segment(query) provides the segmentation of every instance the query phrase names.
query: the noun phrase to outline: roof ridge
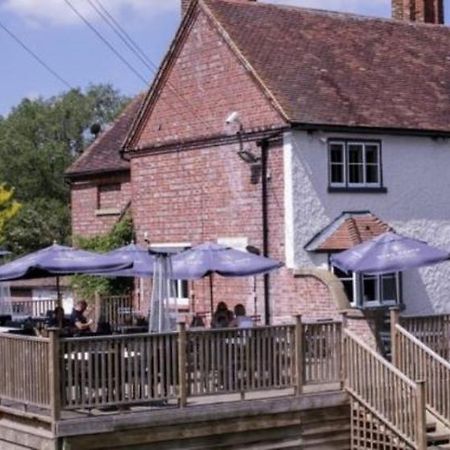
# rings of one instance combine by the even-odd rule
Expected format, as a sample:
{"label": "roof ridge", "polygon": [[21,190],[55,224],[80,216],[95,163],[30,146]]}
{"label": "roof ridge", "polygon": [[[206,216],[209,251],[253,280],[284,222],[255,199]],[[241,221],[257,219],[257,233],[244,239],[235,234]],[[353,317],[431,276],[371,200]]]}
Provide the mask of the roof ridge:
{"label": "roof ridge", "polygon": [[244,1],[236,2],[236,0],[209,0],[207,1],[221,2],[240,5],[246,7],[266,7],[287,10],[304,11],[313,14],[333,16],[340,16],[344,19],[351,18],[358,20],[378,21],[408,26],[444,27],[449,28],[449,24],[440,24],[420,22],[397,19],[390,17],[368,15],[354,12],[333,10],[296,5],[267,3],[259,1]]}

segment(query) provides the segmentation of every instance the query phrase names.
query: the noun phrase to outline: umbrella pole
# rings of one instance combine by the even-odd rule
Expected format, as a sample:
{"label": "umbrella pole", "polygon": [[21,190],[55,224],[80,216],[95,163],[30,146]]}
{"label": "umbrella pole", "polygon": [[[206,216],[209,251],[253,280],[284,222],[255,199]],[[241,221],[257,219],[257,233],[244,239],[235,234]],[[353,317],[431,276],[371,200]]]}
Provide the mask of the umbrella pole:
{"label": "umbrella pole", "polygon": [[61,307],[61,300],[60,283],[60,277],[58,276],[56,276],[56,280],[57,298],[57,303],[56,301],[57,307]]}
{"label": "umbrella pole", "polygon": [[214,309],[213,290],[213,276],[212,272],[209,276],[210,294],[210,302],[211,320],[212,320],[214,313]]}

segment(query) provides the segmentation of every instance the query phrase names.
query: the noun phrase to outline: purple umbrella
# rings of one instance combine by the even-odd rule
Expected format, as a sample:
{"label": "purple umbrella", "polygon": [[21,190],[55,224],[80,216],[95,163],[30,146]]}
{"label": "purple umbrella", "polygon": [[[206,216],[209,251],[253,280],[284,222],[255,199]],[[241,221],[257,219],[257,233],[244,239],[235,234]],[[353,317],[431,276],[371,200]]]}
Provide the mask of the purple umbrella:
{"label": "purple umbrella", "polygon": [[210,291],[211,313],[213,309],[212,274],[216,273],[225,277],[243,277],[264,274],[279,268],[283,265],[281,262],[265,257],[239,250],[234,249],[213,243],[203,243],[172,257],[173,273],[173,279],[192,280],[199,279],[210,274]]}
{"label": "purple umbrella", "polygon": [[53,244],[53,245],[17,259],[0,267],[0,281],[46,277],[50,275],[70,275],[80,273],[86,274],[93,273],[102,273],[132,267],[132,262],[116,257],[95,254],[96,253]]}
{"label": "purple umbrella", "polygon": [[153,276],[155,259],[153,255],[150,254],[147,248],[132,243],[126,246],[114,250],[107,253],[105,256],[117,258],[125,263],[131,261],[134,265],[130,268],[120,270],[106,273],[107,277],[148,277]]}
{"label": "purple umbrella", "polygon": [[379,274],[397,272],[419,267],[435,264],[450,259],[450,254],[440,249],[433,247],[422,241],[390,232],[387,232],[377,237],[331,257],[331,264],[336,267],[346,272],[358,272],[366,274]]}
{"label": "purple umbrella", "polygon": [[193,280],[198,279],[210,274],[215,273],[225,277],[243,277],[267,273],[282,266],[281,262],[265,257],[213,243],[204,243],[183,252],[172,257],[173,271],[173,279]]}

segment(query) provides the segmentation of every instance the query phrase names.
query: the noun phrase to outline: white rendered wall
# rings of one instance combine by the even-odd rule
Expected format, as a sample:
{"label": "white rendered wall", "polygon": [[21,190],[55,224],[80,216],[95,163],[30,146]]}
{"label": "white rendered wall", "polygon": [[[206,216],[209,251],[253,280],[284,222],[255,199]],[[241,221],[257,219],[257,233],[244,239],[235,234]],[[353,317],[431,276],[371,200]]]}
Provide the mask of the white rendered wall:
{"label": "white rendered wall", "polygon": [[[293,268],[322,265],[326,264],[326,256],[307,253],[303,247],[314,235],[344,211],[369,210],[382,220],[390,224],[399,233],[424,240],[443,249],[450,250],[450,141],[419,137],[413,137],[323,133],[292,132],[285,135],[284,152],[286,175],[285,197],[286,215],[286,264]],[[382,147],[383,186],[387,188],[388,193],[328,193],[328,151],[326,142],[328,138],[380,139]],[[405,272],[403,276],[403,292],[408,314],[440,312],[450,312],[450,262],[426,268]]]}

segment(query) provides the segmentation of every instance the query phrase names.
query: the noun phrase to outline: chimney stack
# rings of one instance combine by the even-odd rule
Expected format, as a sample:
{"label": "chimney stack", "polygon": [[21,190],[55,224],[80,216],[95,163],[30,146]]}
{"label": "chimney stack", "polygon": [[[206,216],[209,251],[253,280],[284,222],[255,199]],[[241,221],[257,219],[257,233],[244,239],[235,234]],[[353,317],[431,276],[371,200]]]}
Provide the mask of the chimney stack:
{"label": "chimney stack", "polygon": [[438,24],[444,24],[444,0],[392,0],[392,17],[395,19],[416,22]]}
{"label": "chimney stack", "polygon": [[[181,17],[183,18],[192,0],[181,0]],[[230,0],[228,1],[243,2],[255,2],[258,0]]]}

